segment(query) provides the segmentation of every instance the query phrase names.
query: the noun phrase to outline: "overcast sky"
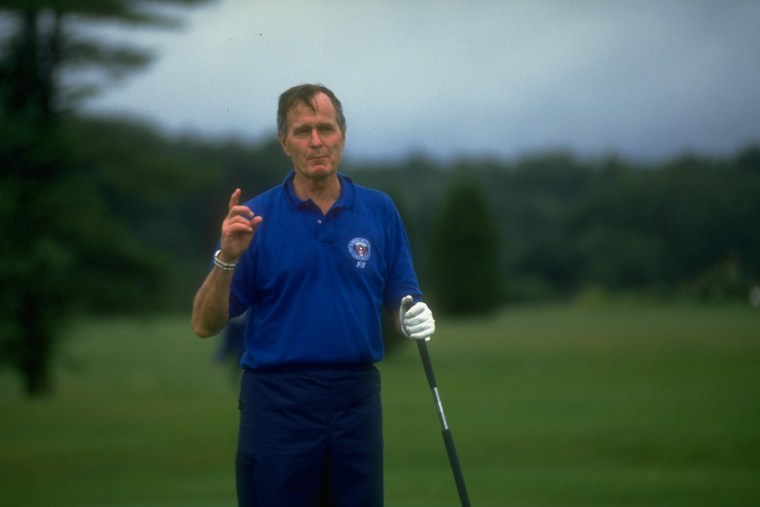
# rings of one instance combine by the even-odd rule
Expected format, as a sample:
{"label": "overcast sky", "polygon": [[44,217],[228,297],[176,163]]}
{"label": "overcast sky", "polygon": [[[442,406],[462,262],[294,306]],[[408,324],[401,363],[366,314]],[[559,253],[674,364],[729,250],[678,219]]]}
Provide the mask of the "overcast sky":
{"label": "overcast sky", "polygon": [[157,53],[154,65],[88,103],[88,110],[123,112],[152,120],[171,131],[236,136],[255,141],[275,134],[276,98],[290,85],[319,81],[334,90],[343,103],[348,122],[346,156],[361,159],[399,158],[413,151],[438,158],[461,155],[512,157],[547,149],[566,148],[584,156],[615,152],[640,159],[657,160],[691,150],[708,154],[729,154],[752,141],[760,141],[760,1],[576,0],[301,0],[279,1],[221,0],[183,14],[185,25],[180,31],[137,32],[133,37]]}

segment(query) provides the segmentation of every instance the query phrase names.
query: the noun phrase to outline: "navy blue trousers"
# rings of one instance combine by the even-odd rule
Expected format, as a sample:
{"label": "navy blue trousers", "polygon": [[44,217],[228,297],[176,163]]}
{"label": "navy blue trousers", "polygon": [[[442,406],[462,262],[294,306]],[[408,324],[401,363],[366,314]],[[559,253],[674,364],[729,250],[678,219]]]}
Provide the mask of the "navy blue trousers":
{"label": "navy blue trousers", "polygon": [[240,403],[240,426],[236,462],[238,503],[239,507],[381,507],[383,503],[383,449],[380,374],[373,365],[357,367],[343,367],[283,369],[259,371],[246,370],[242,377]]}

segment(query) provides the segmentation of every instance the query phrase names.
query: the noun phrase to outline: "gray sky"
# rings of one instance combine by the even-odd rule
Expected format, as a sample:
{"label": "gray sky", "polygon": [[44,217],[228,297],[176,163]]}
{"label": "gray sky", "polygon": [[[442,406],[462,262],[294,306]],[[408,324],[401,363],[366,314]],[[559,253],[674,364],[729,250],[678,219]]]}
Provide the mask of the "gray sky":
{"label": "gray sky", "polygon": [[333,89],[343,102],[348,122],[346,156],[363,159],[399,158],[413,151],[438,158],[462,155],[512,157],[547,149],[566,148],[584,156],[615,152],[640,159],[656,160],[690,150],[708,154],[729,154],[752,141],[760,141],[760,1],[646,0],[500,0],[303,0],[281,1],[220,0],[188,14],[183,30],[131,34],[159,55],[152,67],[88,103],[88,110],[123,112],[150,119],[174,132],[186,131],[256,140],[275,134],[276,101],[280,93],[293,84],[318,81]]}

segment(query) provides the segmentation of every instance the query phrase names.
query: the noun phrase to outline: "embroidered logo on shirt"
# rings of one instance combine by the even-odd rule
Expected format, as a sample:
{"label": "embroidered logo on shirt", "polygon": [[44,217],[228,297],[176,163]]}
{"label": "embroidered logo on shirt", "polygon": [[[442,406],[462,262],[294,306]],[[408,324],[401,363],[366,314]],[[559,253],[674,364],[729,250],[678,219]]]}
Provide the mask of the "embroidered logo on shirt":
{"label": "embroidered logo on shirt", "polygon": [[370,242],[363,238],[354,238],[349,242],[348,247],[349,252],[354,259],[365,262],[370,258]]}

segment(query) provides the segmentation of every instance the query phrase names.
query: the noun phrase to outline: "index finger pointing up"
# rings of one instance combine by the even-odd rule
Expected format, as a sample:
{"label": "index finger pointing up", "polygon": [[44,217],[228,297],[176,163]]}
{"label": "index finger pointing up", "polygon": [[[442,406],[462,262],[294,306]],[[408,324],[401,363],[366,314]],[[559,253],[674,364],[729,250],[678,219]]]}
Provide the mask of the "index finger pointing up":
{"label": "index finger pointing up", "polygon": [[241,193],[241,191],[239,188],[235,190],[231,196],[229,204],[230,211],[233,207],[238,205]]}

